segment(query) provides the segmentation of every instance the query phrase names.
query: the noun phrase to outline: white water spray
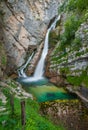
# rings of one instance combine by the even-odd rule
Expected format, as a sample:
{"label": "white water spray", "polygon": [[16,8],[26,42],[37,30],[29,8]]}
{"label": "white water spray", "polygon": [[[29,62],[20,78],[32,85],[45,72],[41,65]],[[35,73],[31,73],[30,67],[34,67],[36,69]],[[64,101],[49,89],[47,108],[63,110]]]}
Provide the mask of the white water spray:
{"label": "white water spray", "polygon": [[43,51],[41,57],[37,66],[34,74],[34,78],[41,78],[43,76],[44,72],[44,67],[45,59],[47,55],[48,51],[49,38],[49,34],[51,30],[55,28],[57,22],[60,18],[60,16],[57,17],[59,18],[56,18],[52,25],[50,27],[47,31],[46,35],[45,40]]}

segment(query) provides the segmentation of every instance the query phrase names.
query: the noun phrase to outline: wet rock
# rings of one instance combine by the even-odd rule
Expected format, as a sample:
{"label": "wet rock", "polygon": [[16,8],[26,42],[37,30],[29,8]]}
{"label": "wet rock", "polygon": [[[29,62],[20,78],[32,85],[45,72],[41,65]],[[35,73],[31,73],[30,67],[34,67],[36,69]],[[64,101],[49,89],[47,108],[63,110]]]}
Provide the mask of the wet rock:
{"label": "wet rock", "polygon": [[33,73],[38,62],[40,58],[44,44],[43,42],[38,46],[36,48],[36,53],[30,63],[30,64],[27,69],[27,74],[29,75],[33,74]]}

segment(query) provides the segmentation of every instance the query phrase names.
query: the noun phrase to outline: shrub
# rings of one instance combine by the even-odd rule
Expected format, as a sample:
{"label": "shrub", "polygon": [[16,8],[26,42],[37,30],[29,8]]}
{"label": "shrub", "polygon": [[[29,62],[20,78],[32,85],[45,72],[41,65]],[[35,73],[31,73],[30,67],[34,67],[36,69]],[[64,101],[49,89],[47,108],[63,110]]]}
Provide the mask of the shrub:
{"label": "shrub", "polygon": [[76,11],[80,13],[82,11],[88,8],[88,1],[86,0],[68,0],[67,7],[66,5],[65,10],[72,11]]}
{"label": "shrub", "polygon": [[[64,130],[63,126],[56,126],[50,121],[44,117],[42,117],[39,113],[39,104],[37,102],[30,99],[25,99],[25,104],[26,108],[25,106],[26,110],[25,108],[26,117],[26,121],[25,130],[50,130],[48,129],[55,130]],[[10,94],[9,89],[5,88],[4,89],[3,91],[6,96],[8,100],[7,105],[6,103],[6,107],[9,113],[4,115],[4,113],[0,118],[0,130],[22,130],[21,119],[21,112],[20,103],[20,99],[14,97],[14,111],[13,115],[11,112],[10,99]],[[1,100],[0,103],[1,105]]]}
{"label": "shrub", "polygon": [[65,0],[59,8],[58,11],[59,13],[63,12],[66,8],[67,6],[68,0]]}
{"label": "shrub", "polygon": [[76,5],[76,6],[79,12],[80,10],[80,12],[88,8],[88,0],[77,0]]}
{"label": "shrub", "polygon": [[77,30],[81,22],[78,18],[77,16],[73,15],[71,16],[66,20],[65,25],[65,35],[68,40],[72,38],[74,38],[76,30]]}
{"label": "shrub", "polygon": [[[65,46],[70,45],[71,45],[71,44],[73,41],[75,37],[75,32],[76,32],[78,28],[81,23],[81,22],[77,16],[73,15],[69,17],[68,17],[64,25],[65,29],[64,33],[60,36],[61,44],[61,48],[60,49],[65,51],[64,48],[65,50]],[[74,24],[73,25],[73,23],[74,23]]]}
{"label": "shrub", "polygon": [[79,86],[82,85],[82,82],[85,86],[86,87],[88,88],[88,77],[86,69],[85,72],[84,70],[80,76],[69,76],[67,77],[67,81],[75,86]]}
{"label": "shrub", "polygon": [[88,18],[88,10],[87,9],[83,18],[85,22]]}
{"label": "shrub", "polygon": [[69,0],[66,8],[68,11],[74,11],[76,8],[76,0]]}
{"label": "shrub", "polygon": [[6,57],[7,56],[3,55],[1,61],[2,65],[6,65],[7,61]]}

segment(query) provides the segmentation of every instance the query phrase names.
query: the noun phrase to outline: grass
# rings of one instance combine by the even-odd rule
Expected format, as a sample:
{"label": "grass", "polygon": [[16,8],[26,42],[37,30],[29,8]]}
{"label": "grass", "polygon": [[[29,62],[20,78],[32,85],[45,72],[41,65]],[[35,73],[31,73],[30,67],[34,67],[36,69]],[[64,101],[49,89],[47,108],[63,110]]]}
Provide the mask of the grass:
{"label": "grass", "polygon": [[[29,107],[29,117],[27,122],[26,130],[29,130],[30,129],[30,130],[49,130],[50,128],[51,130],[64,130],[63,126],[55,126],[45,118],[42,118],[42,116],[37,114],[37,111],[34,111],[34,109],[33,108],[35,107],[36,108],[35,105]],[[30,109],[32,110],[30,111]],[[32,108],[32,109],[31,108]],[[38,110],[38,109],[37,109]]]}
{"label": "grass", "polygon": [[[25,130],[47,130],[51,129],[52,130],[65,130],[63,126],[55,126],[52,122],[47,119],[43,117],[39,114],[39,106],[37,102],[30,99],[26,99],[28,100],[25,100],[26,106],[26,121]],[[9,115],[2,115],[2,117],[0,119],[0,130],[21,130],[22,128],[21,123],[20,112],[21,114],[20,104],[20,100],[16,98],[14,98],[14,106],[15,106],[14,110],[14,114],[12,116],[11,111]],[[9,106],[9,101],[8,104],[7,106]]]}
{"label": "grass", "polygon": [[[14,96],[15,95],[11,93],[9,88],[8,87],[4,87],[2,90],[4,94],[7,98],[7,102],[5,106],[6,108],[6,109],[9,113],[6,114],[2,113],[2,116],[0,118],[0,130],[22,130],[21,119],[21,102],[22,100],[17,98],[17,97]],[[43,117],[39,114],[39,110],[40,106],[39,106],[38,102],[35,101],[30,99],[30,98],[28,99],[22,99],[25,101],[25,105],[26,121],[25,130],[47,130],[51,129],[52,130],[65,130],[65,128],[61,125],[57,126],[51,122],[48,118],[44,117]],[[10,101],[13,96],[14,101],[14,114],[12,111],[12,106],[10,105]],[[2,107],[2,103],[0,99],[0,104]],[[13,87],[14,87],[13,83],[12,86]],[[57,90],[55,87],[55,91]]]}

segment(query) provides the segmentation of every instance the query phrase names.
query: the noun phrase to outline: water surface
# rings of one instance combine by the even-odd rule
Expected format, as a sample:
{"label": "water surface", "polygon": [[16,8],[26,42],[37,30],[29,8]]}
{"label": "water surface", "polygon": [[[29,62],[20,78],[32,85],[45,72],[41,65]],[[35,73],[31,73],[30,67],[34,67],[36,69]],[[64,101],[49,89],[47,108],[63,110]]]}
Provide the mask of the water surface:
{"label": "water surface", "polygon": [[33,95],[38,102],[42,102],[49,101],[58,100],[56,99],[60,100],[69,99],[69,100],[71,99],[75,99],[76,97],[76,95],[68,93],[65,89],[61,87],[57,87],[49,82],[48,79],[44,78],[38,80],[32,81],[31,82],[30,78],[19,78],[18,80],[22,85],[26,91],[32,94],[33,94]]}

